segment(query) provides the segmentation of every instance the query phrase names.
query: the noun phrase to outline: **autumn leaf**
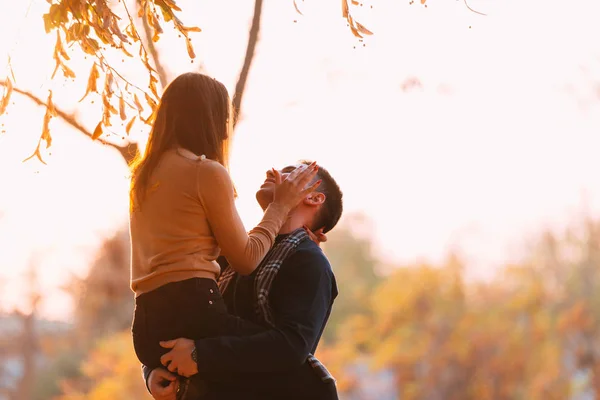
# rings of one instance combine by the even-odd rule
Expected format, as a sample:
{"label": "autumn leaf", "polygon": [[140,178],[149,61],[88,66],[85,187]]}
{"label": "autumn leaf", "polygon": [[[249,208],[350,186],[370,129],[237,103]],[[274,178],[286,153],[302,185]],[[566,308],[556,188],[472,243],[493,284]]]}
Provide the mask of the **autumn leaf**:
{"label": "autumn leaf", "polygon": [[66,60],[70,60],[70,58],[64,49],[60,36],[60,31],[57,31],[57,35],[55,47],[55,52],[61,56]]}
{"label": "autumn leaf", "polygon": [[3,97],[0,101],[0,115],[4,114],[9,104],[12,92],[13,92],[13,85],[10,79],[5,80],[6,85]]}
{"label": "autumn leaf", "polygon": [[136,116],[135,116],[127,123],[126,128],[126,133],[129,134],[136,119]]}
{"label": "autumn leaf", "polygon": [[94,130],[94,131],[91,138],[94,140],[98,139],[103,133],[103,131],[102,122],[99,122]]}
{"label": "autumn leaf", "polygon": [[183,30],[187,32],[202,32],[201,28],[192,26],[194,27],[182,27]]}
{"label": "autumn leaf", "polygon": [[144,93],[145,97],[145,98],[147,102],[150,106],[153,111],[156,109],[157,105],[157,103],[146,93]]}
{"label": "autumn leaf", "polygon": [[152,74],[150,74],[150,80],[149,87],[153,95],[157,98],[161,97],[159,96],[157,91],[156,84],[158,81],[156,77]]}
{"label": "autumn leaf", "polygon": [[343,18],[348,18],[349,14],[349,9],[348,5],[347,0],[342,0],[342,14]]}
{"label": "autumn leaf", "polygon": [[97,79],[99,78],[99,74],[96,63],[93,63],[89,76],[86,91],[83,97],[79,100],[80,102],[85,99],[90,92],[94,92],[96,93],[98,92],[97,87]]}
{"label": "autumn leaf", "polygon": [[358,31],[363,34],[368,35],[373,35],[373,33],[361,24],[355,21],[355,24]]}
{"label": "autumn leaf", "polygon": [[298,7],[297,2],[297,0],[293,0],[293,4],[296,11],[301,15],[303,15],[303,14]]}
{"label": "autumn leaf", "polygon": [[61,63],[60,66],[65,77],[68,78],[76,78],[75,72],[71,70],[68,66],[63,63]]}
{"label": "autumn leaf", "polygon": [[143,111],[143,107],[137,95],[137,94],[134,93],[134,103],[138,109],[139,112],[141,112]]}
{"label": "autumn leaf", "polygon": [[190,39],[188,38],[186,41],[186,46],[188,54],[191,59],[194,59],[196,56]]}
{"label": "autumn leaf", "polygon": [[126,115],[125,105],[125,101],[123,97],[121,96],[119,99],[119,112],[121,120],[126,120],[127,116]]}

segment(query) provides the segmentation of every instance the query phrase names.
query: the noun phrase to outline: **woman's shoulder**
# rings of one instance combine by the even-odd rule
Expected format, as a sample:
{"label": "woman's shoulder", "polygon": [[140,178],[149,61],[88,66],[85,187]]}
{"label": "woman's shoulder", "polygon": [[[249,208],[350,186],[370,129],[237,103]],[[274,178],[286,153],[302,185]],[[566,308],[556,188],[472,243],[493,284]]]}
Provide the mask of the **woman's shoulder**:
{"label": "woman's shoulder", "polygon": [[228,171],[222,164],[214,160],[206,158],[197,163],[196,167],[198,182],[201,186],[214,189],[223,185],[228,188],[233,185]]}

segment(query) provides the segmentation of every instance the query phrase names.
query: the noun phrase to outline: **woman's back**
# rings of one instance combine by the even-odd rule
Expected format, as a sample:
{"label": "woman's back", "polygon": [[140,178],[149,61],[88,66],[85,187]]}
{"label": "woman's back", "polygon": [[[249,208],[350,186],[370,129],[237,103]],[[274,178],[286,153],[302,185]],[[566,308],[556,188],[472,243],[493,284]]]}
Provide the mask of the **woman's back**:
{"label": "woman's back", "polygon": [[177,150],[173,149],[166,152],[153,172],[143,207],[133,210],[130,219],[130,226],[132,245],[132,274],[131,287],[137,296],[168,283],[196,277],[216,279],[221,270],[215,260],[219,256],[220,250],[209,224],[199,193],[203,169],[210,169],[212,160],[204,160],[190,152],[182,149]]}

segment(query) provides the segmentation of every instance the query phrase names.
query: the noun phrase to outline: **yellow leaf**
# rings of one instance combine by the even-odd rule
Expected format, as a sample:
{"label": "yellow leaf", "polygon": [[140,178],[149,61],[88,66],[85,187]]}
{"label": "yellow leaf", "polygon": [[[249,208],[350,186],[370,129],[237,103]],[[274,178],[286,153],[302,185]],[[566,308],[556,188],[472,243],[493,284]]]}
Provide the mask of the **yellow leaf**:
{"label": "yellow leaf", "polygon": [[350,26],[350,29],[354,35],[355,36],[359,38],[361,38],[363,37],[358,31],[354,25],[354,21],[351,16],[348,15],[348,22]]}
{"label": "yellow leaf", "polygon": [[154,75],[150,74],[150,80],[149,87],[153,95],[157,98],[159,97],[157,91],[156,84],[158,81],[156,77]]}
{"label": "yellow leaf", "polygon": [[84,95],[79,101],[81,102],[90,92],[94,92],[97,93],[97,80],[99,77],[99,73],[97,69],[96,63],[94,63],[91,68],[88,80],[86,91]]}
{"label": "yellow leaf", "polygon": [[61,31],[57,30],[57,38],[55,46],[55,52],[61,55],[64,59],[69,60],[70,60],[70,58],[64,49],[62,42],[60,38],[60,32]]}
{"label": "yellow leaf", "polygon": [[94,131],[92,135],[92,140],[95,140],[99,138],[103,133],[102,122],[99,122]]}
{"label": "yellow leaf", "polygon": [[163,3],[168,7],[173,10],[177,11],[181,11],[181,8],[179,8],[174,0],[157,0],[157,3]]}
{"label": "yellow leaf", "polygon": [[192,59],[194,59],[196,56],[190,39],[186,40],[186,45],[189,57]]}
{"label": "yellow leaf", "polygon": [[5,80],[6,86],[4,94],[4,95],[0,101],[0,115],[1,115],[5,112],[10,100],[11,95],[13,91],[13,87],[12,83],[10,79]]}
{"label": "yellow leaf", "polygon": [[60,64],[60,65],[62,69],[63,73],[66,78],[75,78],[76,76],[74,72],[68,66],[63,63]]}
{"label": "yellow leaf", "polygon": [[298,7],[297,2],[297,0],[293,0],[293,4],[296,11],[298,13],[301,15],[303,15],[303,14]]}
{"label": "yellow leaf", "polygon": [[143,106],[142,106],[140,101],[137,95],[138,94],[134,94],[134,103],[140,112],[143,111]]}
{"label": "yellow leaf", "polygon": [[125,102],[123,97],[121,96],[119,99],[119,111],[120,117],[123,121],[124,120],[127,118],[125,110]]}
{"label": "yellow leaf", "polygon": [[366,28],[361,24],[355,21],[355,24],[358,31],[363,34],[367,35],[371,35],[373,34],[371,31]]}
{"label": "yellow leaf", "polygon": [[145,94],[145,98],[147,102],[150,106],[153,111],[154,111],[157,106],[157,104],[146,92]]}
{"label": "yellow leaf", "polygon": [[187,32],[202,32],[201,28],[197,27],[183,27],[183,31],[184,30]]}
{"label": "yellow leaf", "polygon": [[136,116],[134,116],[128,123],[126,126],[126,130],[127,134],[129,134],[131,130],[135,120],[136,120]]}

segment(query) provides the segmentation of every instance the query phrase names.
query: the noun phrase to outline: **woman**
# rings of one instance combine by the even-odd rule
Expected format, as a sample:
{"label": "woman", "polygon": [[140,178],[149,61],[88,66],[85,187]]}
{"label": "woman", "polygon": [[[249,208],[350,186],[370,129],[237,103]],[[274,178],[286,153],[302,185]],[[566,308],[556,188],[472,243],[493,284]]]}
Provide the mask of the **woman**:
{"label": "woman", "polygon": [[159,346],[159,341],[181,337],[196,338],[228,334],[239,335],[256,333],[260,327],[228,315],[216,283],[220,268],[215,259],[222,253],[239,274],[251,274],[270,248],[289,211],[318,186],[320,181],[304,189],[317,173],[316,163],[297,169],[285,181],[275,170],[277,185],[273,203],[268,207],[261,222],[247,234],[234,204],[235,191],[228,173],[228,153],[233,117],[226,88],[213,78],[197,73],[186,73],[175,79],[166,89],[160,102],[144,156],[134,161],[130,195],[131,204],[130,225],[132,255],[131,270],[131,287],[135,294],[136,305],[132,330],[136,354],[142,363],[153,368],[160,366],[160,356],[168,350]]}

